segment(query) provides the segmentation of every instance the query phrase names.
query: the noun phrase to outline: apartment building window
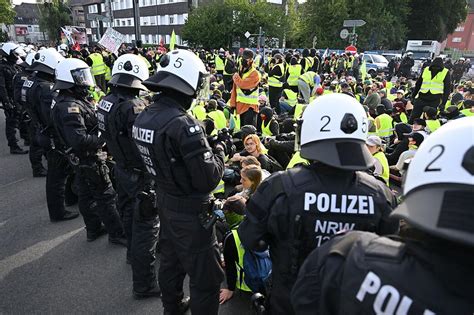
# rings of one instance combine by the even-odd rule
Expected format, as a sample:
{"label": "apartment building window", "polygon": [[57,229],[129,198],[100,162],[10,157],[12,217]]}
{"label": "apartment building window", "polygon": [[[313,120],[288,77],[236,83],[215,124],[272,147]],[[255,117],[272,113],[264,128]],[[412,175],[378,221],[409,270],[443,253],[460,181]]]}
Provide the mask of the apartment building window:
{"label": "apartment building window", "polygon": [[105,3],[101,3],[100,6],[101,4],[101,12],[106,12]]}
{"label": "apartment building window", "polygon": [[143,34],[141,34],[141,39],[142,43],[146,43],[146,36]]}
{"label": "apartment building window", "polygon": [[91,28],[96,28],[97,27],[96,22],[97,21],[93,20],[91,21],[90,22]]}
{"label": "apartment building window", "polygon": [[127,25],[129,26],[133,26],[132,23],[132,19],[127,19]]}
{"label": "apartment building window", "polygon": [[170,15],[169,18],[169,25],[173,25],[175,20],[174,19],[174,15]]}
{"label": "apartment building window", "polygon": [[452,42],[457,43],[459,43],[463,40],[462,39],[461,37],[454,37],[452,40]]}
{"label": "apartment building window", "polygon": [[121,20],[121,26],[126,26],[126,21],[125,20]]}
{"label": "apartment building window", "polygon": [[98,9],[96,4],[88,6],[88,12],[92,14],[94,13],[98,13]]}

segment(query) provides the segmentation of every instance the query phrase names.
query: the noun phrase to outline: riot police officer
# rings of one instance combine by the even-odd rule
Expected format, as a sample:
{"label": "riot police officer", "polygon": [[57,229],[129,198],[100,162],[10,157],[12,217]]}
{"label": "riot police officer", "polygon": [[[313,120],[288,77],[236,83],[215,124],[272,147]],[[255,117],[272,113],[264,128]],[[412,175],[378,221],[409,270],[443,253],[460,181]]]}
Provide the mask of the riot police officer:
{"label": "riot police officer", "polygon": [[368,169],[374,163],[365,145],[368,123],[363,107],[353,98],[344,94],[331,94],[319,98],[311,103],[304,112],[301,130],[301,156],[313,162],[309,165],[297,167],[274,175],[262,183],[247,204],[247,216],[238,228],[242,244],[253,251],[261,248],[262,241],[269,245],[273,264],[272,271],[272,291],[270,295],[270,312],[277,314],[293,314],[289,295],[297,276],[297,271],[308,254],[315,248],[320,246],[339,230],[367,230],[384,234],[396,232],[398,228],[397,220],[389,220],[389,215],[396,202],[390,190],[372,176],[360,171]]}
{"label": "riot police officer", "polygon": [[[21,92],[21,98],[25,100],[25,104],[32,121],[30,127],[32,136],[32,140],[30,148],[30,159],[33,164],[35,162],[40,165],[34,170],[34,176],[42,167],[41,161],[42,155],[46,153],[48,165],[46,184],[46,198],[50,220],[53,222],[73,219],[79,216],[78,212],[72,211],[65,210],[65,201],[75,199],[69,186],[71,182],[66,182],[67,179],[73,172],[64,155],[63,147],[54,128],[51,118],[51,106],[53,99],[58,93],[53,89],[55,74],[55,70],[60,61],[64,60],[64,57],[52,48],[41,50],[34,55],[33,63],[28,70],[35,72],[25,80]],[[32,158],[32,152],[35,152]]]}
{"label": "riot police officer", "polygon": [[[75,168],[78,186],[79,210],[84,219],[87,232],[87,241],[93,241],[108,231],[110,243],[126,246],[126,240],[124,236],[122,224],[116,208],[115,200],[116,194],[111,182],[108,168],[105,163],[106,157],[101,150],[104,142],[98,135],[97,127],[98,123],[94,110],[87,100],[89,86],[94,86],[94,81],[88,65],[83,61],[73,58],[61,60],[56,69],[56,82],[53,89],[59,91],[57,97],[53,100],[51,113],[54,126],[61,141],[66,148],[65,152],[68,153],[68,159]],[[102,225],[103,221],[106,231]]]}
{"label": "riot police officer", "polygon": [[155,271],[155,251],[158,235],[159,220],[157,212],[141,207],[139,211],[135,211],[137,203],[137,195],[141,192],[144,196],[150,192],[146,190],[151,183],[138,150],[132,138],[132,126],[137,116],[145,107],[145,102],[138,97],[140,90],[148,90],[141,83],[149,77],[147,65],[139,56],[132,54],[124,54],[117,59],[112,70],[112,77],[109,82],[110,93],[101,100],[98,105],[98,125],[106,141],[108,152],[112,155],[115,162],[114,170],[118,201],[118,210],[121,216],[127,241],[127,260],[132,264],[133,278],[133,293],[136,298],[155,296],[160,296],[160,292]]}
{"label": "riot police officer", "polygon": [[182,314],[189,302],[183,299],[184,294],[182,288],[185,275],[189,274],[191,298],[190,305],[193,314],[217,314],[220,284],[223,279],[223,275],[213,226],[214,218],[208,214],[210,210],[209,196],[222,177],[224,168],[224,146],[218,144],[214,150],[209,146],[202,125],[186,112],[201,91],[203,96],[208,97],[208,74],[202,61],[192,52],[184,50],[175,50],[162,57],[156,74],[143,83],[150,91],[159,92],[154,99],[154,103],[138,116],[133,127],[132,134],[148,172],[153,175],[156,183],[157,205],[160,217],[160,255],[159,280],[165,314]]}
{"label": "riot police officer", "polygon": [[336,237],[310,254],[302,267],[292,293],[292,304],[296,314],[472,314],[474,307],[474,295],[472,289],[474,274],[472,268],[474,261],[474,223],[472,219],[472,205],[474,201],[474,147],[471,141],[465,141],[465,136],[474,134],[474,118],[467,117],[445,125],[423,142],[409,165],[404,186],[404,200],[391,216],[405,220],[407,224],[401,229],[400,237],[382,237],[368,232],[352,232]]}
{"label": "riot police officer", "polygon": [[13,97],[13,78],[17,71],[15,67],[19,59],[18,53],[16,52],[19,47],[16,43],[6,42],[0,49],[1,58],[0,63],[0,98],[4,111],[6,119],[5,130],[7,139],[11,154],[27,154],[29,150],[23,150],[18,144],[18,140],[16,136],[16,130],[18,127],[19,122],[18,111],[15,105]]}

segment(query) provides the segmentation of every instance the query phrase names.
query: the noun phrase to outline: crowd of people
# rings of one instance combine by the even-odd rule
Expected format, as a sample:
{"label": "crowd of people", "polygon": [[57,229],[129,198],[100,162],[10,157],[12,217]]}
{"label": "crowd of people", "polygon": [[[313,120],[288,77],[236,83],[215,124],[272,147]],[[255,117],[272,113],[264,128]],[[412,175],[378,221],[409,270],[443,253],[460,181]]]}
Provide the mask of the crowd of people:
{"label": "crowd of people", "polygon": [[[472,81],[460,81],[466,69],[438,57],[425,64],[419,78],[411,78],[409,54],[387,73],[365,73],[362,54],[321,53],[315,49],[260,52],[244,48],[235,52],[220,50],[150,49],[122,46],[117,56],[97,46],[74,50],[63,44],[54,48],[29,46],[8,42],[0,47],[0,98],[6,119],[6,134],[11,154],[28,154],[34,177],[46,177],[46,201],[51,222],[75,219],[80,215],[69,207],[77,203],[84,221],[88,243],[108,234],[109,243],[126,247],[125,261],[132,266],[134,298],[161,297],[166,314],[182,314],[190,307],[193,314],[217,314],[219,305],[227,302],[239,291],[251,300],[257,312],[276,314],[378,314],[439,313],[472,314],[471,271],[474,223],[469,209],[472,203],[474,166],[473,128],[474,106]],[[183,295],[183,280],[189,275],[191,298]],[[154,267],[158,251],[160,256],[159,272]],[[24,142],[24,150],[17,137],[17,129]]]}

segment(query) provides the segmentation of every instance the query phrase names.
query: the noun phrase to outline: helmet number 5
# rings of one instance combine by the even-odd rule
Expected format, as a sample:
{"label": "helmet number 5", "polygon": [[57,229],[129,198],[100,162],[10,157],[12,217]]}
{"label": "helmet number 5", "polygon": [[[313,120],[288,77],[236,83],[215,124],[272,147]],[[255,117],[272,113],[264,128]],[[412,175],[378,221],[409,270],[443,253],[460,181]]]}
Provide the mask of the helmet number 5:
{"label": "helmet number 5", "polygon": [[182,65],[183,58],[178,57],[175,61],[173,65],[174,65],[175,68],[180,68]]}
{"label": "helmet number 5", "polygon": [[438,154],[426,167],[424,171],[427,172],[437,172],[441,171],[441,168],[432,168],[433,163],[434,163],[441,157],[445,150],[445,148],[444,146],[440,144],[441,145],[436,145],[431,148],[429,152],[431,153],[435,148],[439,148],[440,149]]}

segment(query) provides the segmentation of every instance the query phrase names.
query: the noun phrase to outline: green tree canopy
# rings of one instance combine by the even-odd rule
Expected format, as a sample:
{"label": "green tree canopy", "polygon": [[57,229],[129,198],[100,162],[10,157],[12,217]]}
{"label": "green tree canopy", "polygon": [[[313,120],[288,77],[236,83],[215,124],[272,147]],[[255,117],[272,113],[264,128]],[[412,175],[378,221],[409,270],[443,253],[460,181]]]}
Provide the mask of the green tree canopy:
{"label": "green tree canopy", "polygon": [[8,0],[0,0],[0,23],[7,25],[13,24],[14,18],[16,15],[16,13],[13,8],[12,3]]}
{"label": "green tree canopy", "polygon": [[50,39],[51,40],[58,41],[60,38],[60,28],[66,25],[69,25],[73,22],[70,15],[70,11],[66,4],[59,0],[52,0],[51,2],[40,5],[40,20],[39,24],[42,31],[46,31]]}
{"label": "green tree canopy", "polygon": [[267,37],[280,37],[284,34],[282,32],[286,27],[286,21],[284,12],[282,8],[268,3],[262,0],[252,4],[245,0],[232,0],[222,1],[216,0],[204,6],[201,6],[191,12],[185,25],[182,32],[183,38],[192,44],[209,48],[230,47],[234,39],[245,43],[244,33],[247,31],[254,34],[258,32],[261,26]]}

